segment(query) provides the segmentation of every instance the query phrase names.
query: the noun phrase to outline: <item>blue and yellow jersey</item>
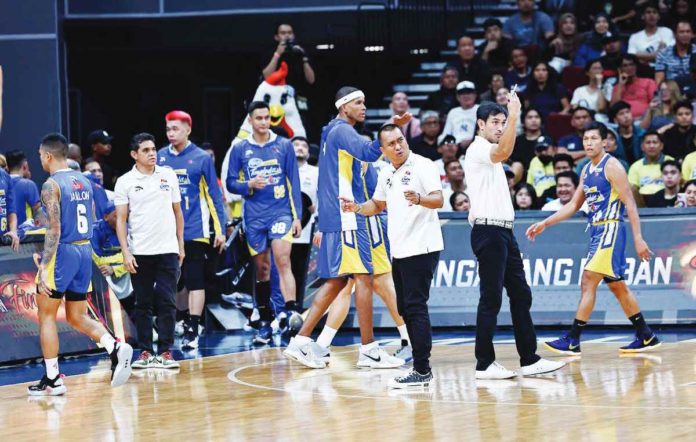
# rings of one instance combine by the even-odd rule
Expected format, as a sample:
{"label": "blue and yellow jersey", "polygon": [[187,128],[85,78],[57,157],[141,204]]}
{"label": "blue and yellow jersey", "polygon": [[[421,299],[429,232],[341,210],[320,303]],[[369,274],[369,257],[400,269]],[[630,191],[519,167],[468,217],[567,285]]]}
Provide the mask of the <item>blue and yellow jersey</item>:
{"label": "blue and yellow jersey", "polygon": [[33,207],[40,202],[40,198],[37,186],[33,181],[19,176],[20,175],[11,175],[13,183],[14,195],[14,201],[17,218],[17,225],[19,226],[27,220],[33,218]]}
{"label": "blue and yellow jersey", "polygon": [[184,241],[192,241],[209,242],[211,220],[215,236],[223,234],[223,228],[225,221],[225,216],[222,193],[218,185],[215,169],[212,158],[208,154],[193,143],[189,144],[180,154],[172,145],[160,149],[158,153],[158,165],[170,167],[177,174],[181,195],[181,204],[184,220]]}
{"label": "blue and yellow jersey", "polygon": [[362,178],[360,161],[373,162],[377,160],[381,154],[378,141],[371,142],[360,136],[350,124],[343,120],[336,118],[323,127],[320,144],[318,188],[317,196],[319,209],[319,216],[318,229],[322,232],[335,232],[366,229],[366,223],[363,216],[353,213],[341,212],[339,202],[339,196],[361,203],[366,201]]}
{"label": "blue and yellow jersey", "polygon": [[58,185],[60,194],[61,224],[60,243],[65,244],[87,242],[92,238],[94,218],[93,206],[94,202],[92,186],[90,180],[81,173],[67,168],[56,172],[49,178]]}
{"label": "blue and yellow jersey", "polygon": [[9,228],[9,222],[8,218],[10,213],[16,213],[14,201],[13,183],[9,174],[4,170],[0,168],[0,234],[3,234],[7,232]]}
{"label": "blue and yellow jersey", "polygon": [[607,162],[612,158],[609,154],[605,154],[598,164],[594,168],[591,162],[584,168],[582,175],[584,187],[583,188],[587,205],[589,209],[588,214],[588,223],[595,224],[611,221],[624,221],[625,211],[625,207],[619,198],[618,194],[605,175],[605,170]]}
{"label": "blue and yellow jersey", "polygon": [[[301,186],[296,158],[292,144],[289,140],[271,133],[269,141],[263,145],[257,144],[251,136],[235,145],[230,155],[228,172],[226,183],[229,192],[243,196],[244,202],[243,212],[245,220],[251,220],[288,215],[292,216],[293,220],[299,219],[302,209]],[[267,185],[262,189],[249,189],[247,182],[258,176],[266,177]]]}

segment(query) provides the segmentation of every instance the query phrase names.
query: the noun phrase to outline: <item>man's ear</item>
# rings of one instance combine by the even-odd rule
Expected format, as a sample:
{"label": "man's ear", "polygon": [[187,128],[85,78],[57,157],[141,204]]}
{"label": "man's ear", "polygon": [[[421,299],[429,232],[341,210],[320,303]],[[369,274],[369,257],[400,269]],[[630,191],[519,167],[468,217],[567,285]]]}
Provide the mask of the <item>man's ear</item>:
{"label": "man's ear", "polygon": [[137,151],[130,150],[130,156],[135,160],[137,157]]}

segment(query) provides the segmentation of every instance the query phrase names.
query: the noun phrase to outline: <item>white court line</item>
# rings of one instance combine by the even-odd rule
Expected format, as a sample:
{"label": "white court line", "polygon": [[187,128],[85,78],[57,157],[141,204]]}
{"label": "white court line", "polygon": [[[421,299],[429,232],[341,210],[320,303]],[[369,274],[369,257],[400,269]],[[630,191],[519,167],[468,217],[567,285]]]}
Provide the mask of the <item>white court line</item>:
{"label": "white court line", "polygon": [[[408,399],[417,402],[427,402],[476,405],[501,405],[535,407],[554,407],[591,409],[625,409],[679,411],[696,411],[696,407],[671,407],[606,405],[592,405],[570,404],[548,403],[535,403],[535,404],[515,402],[472,401],[439,399],[421,399],[410,397]],[[257,364],[252,364],[236,368],[227,374],[227,378],[231,381],[240,385],[256,389],[288,393],[299,393],[308,394],[314,396],[321,396],[326,394],[321,392],[297,390],[254,384],[239,379],[237,375],[242,371],[247,369],[269,365],[277,364],[281,362],[292,362],[286,359]],[[399,397],[334,394],[335,397],[357,399],[384,399],[393,401],[402,399]],[[326,374],[332,374],[336,372],[326,370]],[[324,369],[311,369],[307,368],[307,370],[312,370],[319,371]],[[349,351],[334,354],[348,353]]]}

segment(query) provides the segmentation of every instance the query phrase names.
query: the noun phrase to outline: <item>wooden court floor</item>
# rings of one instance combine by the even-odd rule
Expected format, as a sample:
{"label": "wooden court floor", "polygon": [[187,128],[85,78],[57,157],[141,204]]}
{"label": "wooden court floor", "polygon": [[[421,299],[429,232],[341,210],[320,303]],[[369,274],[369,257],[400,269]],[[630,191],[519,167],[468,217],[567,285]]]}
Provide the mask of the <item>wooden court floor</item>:
{"label": "wooden court floor", "polygon": [[[334,347],[330,369],[310,370],[285,360],[277,347],[183,362],[178,374],[156,368],[136,373],[125,386],[112,390],[108,385],[108,367],[106,359],[88,374],[65,378],[68,392],[62,397],[31,399],[25,394],[26,384],[0,387],[0,441],[121,441],[294,440],[367,441],[454,440],[479,441],[655,441],[696,440],[696,342],[665,343],[659,351],[639,357],[619,358],[616,343],[583,344],[583,359],[572,361],[556,375],[507,381],[476,381],[473,377],[473,345],[433,347],[434,385],[431,389],[405,393],[386,389],[387,380],[399,370],[360,370],[353,367],[357,357],[357,347]],[[513,345],[498,345],[498,361],[512,369],[518,364]]]}

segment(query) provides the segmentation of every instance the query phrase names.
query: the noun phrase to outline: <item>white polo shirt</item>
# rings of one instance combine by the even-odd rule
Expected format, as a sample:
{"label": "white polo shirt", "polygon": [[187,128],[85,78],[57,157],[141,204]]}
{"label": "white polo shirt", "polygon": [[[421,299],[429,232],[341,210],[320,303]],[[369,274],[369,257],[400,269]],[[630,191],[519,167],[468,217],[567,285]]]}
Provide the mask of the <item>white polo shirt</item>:
{"label": "white polo shirt", "polygon": [[477,135],[467,150],[464,163],[464,169],[467,185],[467,193],[470,199],[469,223],[473,225],[475,218],[484,218],[507,221],[514,221],[514,210],[510,196],[507,179],[501,162],[495,163],[491,161],[490,154],[493,144]]}
{"label": "white polo shirt", "polygon": [[115,206],[128,204],[129,208],[128,223],[128,237],[129,249],[133,255],[154,255],[172,253],[178,254],[179,250],[176,232],[176,221],[172,204],[181,202],[178,179],[173,170],[168,167],[155,166],[155,172],[151,175],[145,175],[138,171],[134,165],[132,170],[118,178],[115,187]]}
{"label": "white polo shirt", "polygon": [[380,172],[373,199],[386,202],[387,210],[387,229],[392,257],[398,259],[444,250],[443,239],[439,220],[436,209],[429,209],[419,205],[411,205],[403,194],[407,190],[412,190],[423,196],[435,191],[442,191],[439,172],[434,163],[429,159],[411,152],[406,162],[397,169],[392,165],[387,166]]}

